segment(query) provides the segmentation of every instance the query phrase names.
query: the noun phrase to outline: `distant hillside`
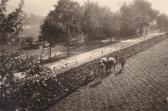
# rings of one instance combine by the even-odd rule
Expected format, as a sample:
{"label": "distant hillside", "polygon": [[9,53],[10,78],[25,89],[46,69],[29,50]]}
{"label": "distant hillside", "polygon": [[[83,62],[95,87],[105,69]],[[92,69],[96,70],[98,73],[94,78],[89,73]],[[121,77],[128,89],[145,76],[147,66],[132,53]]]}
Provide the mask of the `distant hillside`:
{"label": "distant hillside", "polygon": [[26,19],[24,25],[25,23],[24,27],[23,36],[24,37],[30,36],[34,38],[34,40],[38,40],[38,38],[40,30],[40,25],[43,23],[44,17],[36,16],[38,15],[28,14],[30,15],[26,14]]}

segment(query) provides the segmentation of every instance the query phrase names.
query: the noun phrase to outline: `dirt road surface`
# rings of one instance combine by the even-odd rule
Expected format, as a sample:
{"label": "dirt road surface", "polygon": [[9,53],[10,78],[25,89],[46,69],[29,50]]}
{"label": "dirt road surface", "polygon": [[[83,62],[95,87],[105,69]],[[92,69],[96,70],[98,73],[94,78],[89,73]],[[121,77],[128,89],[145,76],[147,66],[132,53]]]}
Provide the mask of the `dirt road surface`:
{"label": "dirt road surface", "polygon": [[[123,73],[116,73],[121,69],[118,65],[116,71],[106,78],[101,81],[103,82],[99,84],[93,87],[92,88],[90,84],[78,90],[50,108],[49,111],[164,111],[163,109],[167,106],[166,99],[168,96],[168,38],[158,44],[128,59]],[[166,108],[165,111],[168,111]]]}

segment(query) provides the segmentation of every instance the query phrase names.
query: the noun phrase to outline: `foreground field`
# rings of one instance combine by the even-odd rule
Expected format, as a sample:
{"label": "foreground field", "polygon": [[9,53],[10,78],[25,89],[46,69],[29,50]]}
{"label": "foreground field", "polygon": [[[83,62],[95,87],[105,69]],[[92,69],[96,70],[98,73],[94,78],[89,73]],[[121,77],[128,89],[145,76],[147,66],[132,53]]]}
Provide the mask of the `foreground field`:
{"label": "foreground field", "polygon": [[168,43],[168,38],[166,40],[152,47],[145,51],[138,54],[127,60],[127,62],[124,73],[120,74],[116,74],[120,67],[118,65],[117,70],[113,73],[107,78],[103,79],[102,83],[94,87],[90,87],[90,85],[84,87],[79,90],[58,103],[49,109],[49,111],[161,111],[167,105],[164,102],[168,96]]}

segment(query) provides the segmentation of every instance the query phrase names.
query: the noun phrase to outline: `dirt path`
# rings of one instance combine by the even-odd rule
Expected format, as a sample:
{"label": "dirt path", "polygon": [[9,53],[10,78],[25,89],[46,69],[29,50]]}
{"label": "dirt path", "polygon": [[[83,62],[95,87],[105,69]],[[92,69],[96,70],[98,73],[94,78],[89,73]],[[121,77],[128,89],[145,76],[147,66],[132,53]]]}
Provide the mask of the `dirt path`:
{"label": "dirt path", "polygon": [[90,87],[90,85],[84,87],[69,96],[54,106],[49,109],[49,111],[162,111],[161,109],[166,105],[162,102],[168,97],[168,39],[167,39],[152,47],[147,50],[136,55],[127,60],[127,62],[124,73],[116,75],[116,74],[120,67],[117,65],[117,71],[112,74],[107,78],[103,79],[102,83],[94,87]]}

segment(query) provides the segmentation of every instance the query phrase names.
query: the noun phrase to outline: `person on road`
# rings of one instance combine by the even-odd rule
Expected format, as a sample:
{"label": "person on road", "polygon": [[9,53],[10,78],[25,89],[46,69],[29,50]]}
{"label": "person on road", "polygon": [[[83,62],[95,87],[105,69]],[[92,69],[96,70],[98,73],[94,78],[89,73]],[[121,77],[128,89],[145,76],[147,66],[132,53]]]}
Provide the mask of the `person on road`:
{"label": "person on road", "polygon": [[120,54],[122,55],[115,55],[115,58],[118,63],[121,64],[121,70],[122,72],[126,63],[126,56],[125,58],[124,54]]}

